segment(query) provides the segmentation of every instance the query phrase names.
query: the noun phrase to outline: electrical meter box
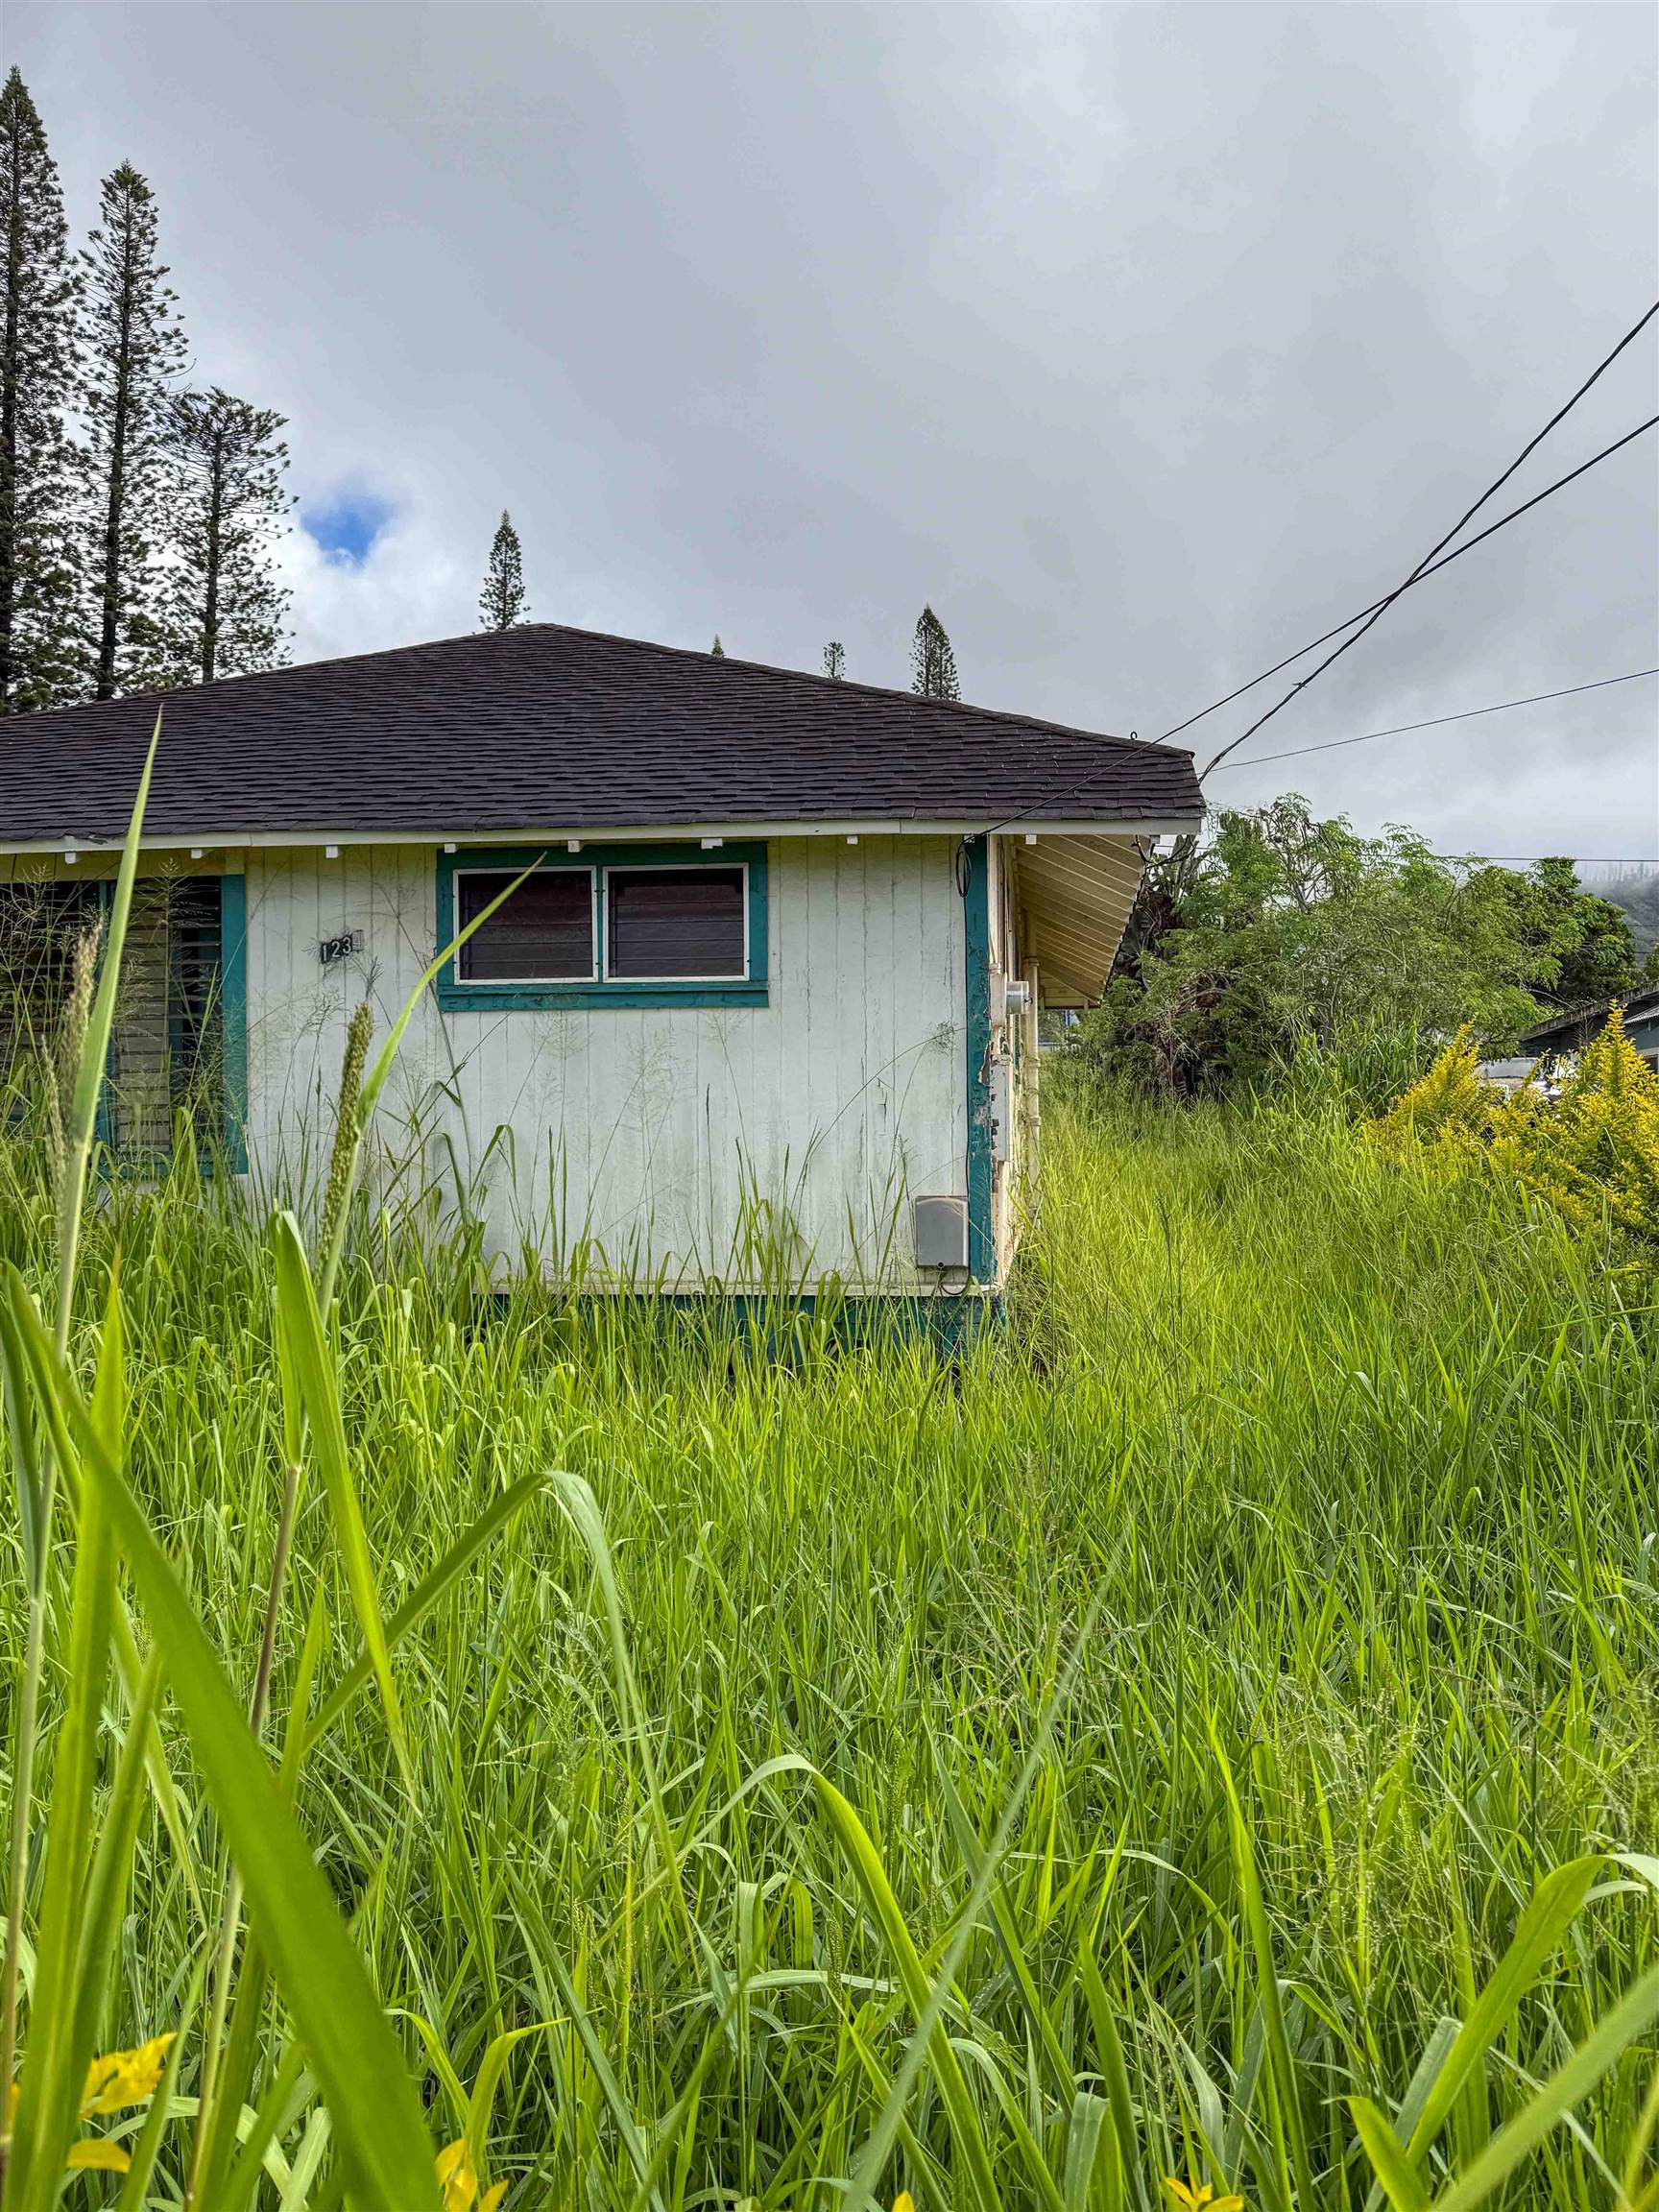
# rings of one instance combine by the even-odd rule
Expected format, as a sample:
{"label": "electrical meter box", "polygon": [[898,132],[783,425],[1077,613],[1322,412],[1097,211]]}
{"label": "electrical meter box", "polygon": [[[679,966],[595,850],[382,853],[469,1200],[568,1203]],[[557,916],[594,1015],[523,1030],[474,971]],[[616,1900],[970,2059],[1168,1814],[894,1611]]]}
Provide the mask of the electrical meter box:
{"label": "electrical meter box", "polygon": [[1013,1064],[1005,1056],[992,1059],[990,1067],[991,1150],[994,1161],[1008,1162],[1012,1155],[1013,1122]]}
{"label": "electrical meter box", "polygon": [[968,1265],[968,1200],[957,1196],[921,1196],[913,1201],[914,1258],[918,1268],[966,1269]]}

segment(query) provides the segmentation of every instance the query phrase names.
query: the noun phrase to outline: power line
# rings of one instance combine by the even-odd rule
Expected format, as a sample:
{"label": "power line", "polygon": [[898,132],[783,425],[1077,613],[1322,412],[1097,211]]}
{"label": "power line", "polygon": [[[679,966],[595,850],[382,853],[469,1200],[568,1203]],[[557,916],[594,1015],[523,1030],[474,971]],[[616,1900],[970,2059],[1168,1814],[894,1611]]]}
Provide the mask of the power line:
{"label": "power line", "polygon": [[[1548,434],[1578,402],[1623,350],[1640,333],[1659,310],[1659,302],[1655,302],[1619,343],[1566,403],[1536,435],[1510,465],[1465,513],[1458,522],[1436,544],[1406,580],[1392,592],[1339,624],[1320,637],[1299,649],[1234,690],[1163,733],[1166,739],[1174,735],[1240,696],[1246,691],[1316,648],[1358,622],[1365,621],[1367,627],[1409,586],[1431,571],[1431,565],[1440,551],[1514,473]],[[1294,688],[1301,689],[1321,671],[1316,670]],[[1254,734],[1254,728],[1262,726],[1257,724],[1243,735]],[[1526,510],[1522,508],[1515,511],[1516,515]],[[1234,743],[1243,743],[1241,737]],[[1358,642],[1357,637],[1347,643]],[[1348,649],[1346,644],[1340,650]],[[1262,722],[1269,717],[1262,716]]]}
{"label": "power line", "polygon": [[[1643,422],[1512,510],[1488,526],[1461,546],[1455,548],[1422,570],[1416,581],[1421,582],[1475,548],[1486,540],[1511,523],[1632,442],[1635,438],[1659,425],[1659,416],[1655,416]],[[1062,788],[1046,793],[1030,805],[994,826],[986,834],[995,834],[1049,805],[1066,794]],[[1293,661],[1339,633],[1361,616],[1349,617],[1349,623],[1339,625],[1322,638],[1289,656],[1289,661]],[[1200,781],[1216,767],[1223,756],[1217,756],[1201,774]],[[1380,610],[1388,604],[1388,599],[1374,603],[1374,608],[1360,612],[1364,613]],[[1166,737],[1175,734],[1188,726],[1184,724],[1166,733]],[[1259,677],[1240,688],[1247,690],[1263,679]],[[1213,710],[1207,709],[1190,720],[1202,719],[1203,714]],[[1287,665],[1288,661],[1278,663],[1279,668]],[[1278,671],[1274,669],[1263,672],[1269,675]],[[1225,751],[1235,750],[1237,746],[1229,746]],[[1148,740],[1149,744],[1163,740]],[[1235,743],[1243,742],[1242,737]]]}
{"label": "power line", "polygon": [[[1420,583],[1472,550],[1658,423],[1659,416],[1649,419],[1558,479],[1423,570],[1416,581]],[[1377,600],[1230,693],[1167,732],[1157,742],[1165,742],[1250,689],[1387,604],[1386,599]]]}
{"label": "power line", "polygon": [[1508,480],[1553,427],[1566,416],[1659,308],[1657,301],[1594,372],[1569,402],[1559,410],[1508,467],[1437,542],[1378,609],[1290,690],[1215,756],[1200,773],[1200,778],[1251,737],[1374,628],[1389,606],[1417,581],[1431,563],[1494,493]]}
{"label": "power line", "polygon": [[[1641,423],[1510,511],[1464,543],[1420,568],[1409,581],[1414,583],[1424,581],[1465,554],[1475,549],[1487,539],[1496,534],[1604,461],[1642,435],[1659,425],[1659,414]],[[1238,695],[1317,647],[1365,616],[1379,613],[1407,587],[1402,586],[1396,591],[1340,624],[1321,637],[1305,646],[1261,675],[1251,680],[1226,698],[1215,703],[1165,733],[1163,738],[1144,741],[1150,743],[1162,743]],[[991,827],[984,834],[994,835],[1054,804],[1056,800],[1065,796],[1069,786],[1044,793],[1037,801]],[[1199,781],[1216,768],[1224,758],[1226,754],[1232,752],[1278,710],[1277,707],[1213,759],[1200,773]],[[1311,676],[1298,685],[1278,704],[1282,707],[1311,680]],[[1659,302],[1649,314],[1659,312]],[[1311,673],[1316,675],[1322,671],[1317,669]],[[1320,666],[1329,665],[1329,661]],[[982,832],[973,832],[976,836]]]}
{"label": "power line", "polygon": [[1537,703],[1541,703],[1659,675],[1656,667],[1476,709],[1366,733],[1288,750],[1273,756],[1256,757],[1249,762],[1221,763],[1235,768],[1262,765],[1385,737],[1451,724]]}

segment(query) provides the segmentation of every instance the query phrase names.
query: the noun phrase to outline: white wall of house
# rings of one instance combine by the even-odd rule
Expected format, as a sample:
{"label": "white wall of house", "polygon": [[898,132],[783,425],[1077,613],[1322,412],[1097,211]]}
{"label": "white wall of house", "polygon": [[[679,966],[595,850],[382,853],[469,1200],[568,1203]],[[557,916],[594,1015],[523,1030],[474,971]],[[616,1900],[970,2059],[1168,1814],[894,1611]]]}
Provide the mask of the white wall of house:
{"label": "white wall of house", "polygon": [[[909,1195],[967,1190],[964,922],[950,837],[775,839],[768,862],[770,1004],[763,1008],[443,1011],[427,992],[408,1031],[380,1118],[393,1153],[421,1143],[424,1177],[475,1176],[493,1251],[511,1264],[528,1239],[552,1268],[585,1233],[616,1273],[673,1286],[714,1276],[732,1287],[752,1286],[757,1272],[752,1232],[786,1255],[792,1278],[911,1287]],[[436,854],[430,846],[254,851],[247,858],[250,1167],[271,1195],[316,1172],[327,1147],[347,1020],[360,998],[373,1002],[381,1039],[436,947]],[[360,930],[363,954],[325,968],[319,945]]]}

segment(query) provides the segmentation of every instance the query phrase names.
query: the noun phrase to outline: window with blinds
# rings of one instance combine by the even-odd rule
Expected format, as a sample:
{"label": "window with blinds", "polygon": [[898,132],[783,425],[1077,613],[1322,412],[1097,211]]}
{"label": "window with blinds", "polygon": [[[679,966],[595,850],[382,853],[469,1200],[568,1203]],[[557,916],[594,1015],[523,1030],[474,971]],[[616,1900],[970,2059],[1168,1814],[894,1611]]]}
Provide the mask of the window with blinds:
{"label": "window with blinds", "polygon": [[[218,877],[142,880],[134,887],[100,1122],[101,1138],[122,1154],[165,1156],[185,1122],[204,1148],[214,1146],[226,1132],[223,896]],[[52,1062],[73,973],[76,939],[91,932],[102,945],[112,884],[54,881],[0,884],[0,1077],[13,1112],[20,1110],[30,1085]]]}

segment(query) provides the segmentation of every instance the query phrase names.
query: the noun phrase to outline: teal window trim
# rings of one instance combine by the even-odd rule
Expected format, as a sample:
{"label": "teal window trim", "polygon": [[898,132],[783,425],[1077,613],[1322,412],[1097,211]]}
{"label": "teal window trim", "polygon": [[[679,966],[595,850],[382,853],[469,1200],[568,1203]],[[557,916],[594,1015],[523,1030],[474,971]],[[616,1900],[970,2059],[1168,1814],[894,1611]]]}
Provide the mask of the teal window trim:
{"label": "teal window trim", "polygon": [[[105,1161],[111,1160],[115,1154],[114,1091],[115,1071],[115,1028],[112,1022],[106,1052],[104,1073],[99,1089],[94,1118],[94,1141]],[[104,944],[108,934],[108,919],[115,886],[113,880],[100,879],[95,884],[95,903],[99,931],[98,971],[101,978],[104,963]]]}
{"label": "teal window trim", "polygon": [[[219,1015],[223,1139],[227,1165],[236,1175],[248,1172],[247,1128],[249,1112],[248,1074],[246,878],[227,873],[217,878],[220,886],[219,950]],[[95,1112],[94,1136],[107,1171],[120,1175],[157,1174],[165,1169],[168,1154],[154,1155],[135,1145],[117,1143],[114,1111],[116,1038],[112,1029]],[[98,879],[93,886],[100,924],[106,926],[115,891],[113,879]],[[211,1157],[204,1158],[204,1171],[212,1172]]]}
{"label": "teal window trim", "polygon": [[[633,1009],[765,1007],[769,1002],[767,844],[750,840],[706,849],[699,844],[587,844],[576,854],[536,847],[474,848],[437,854],[436,940],[439,948],[451,944],[458,930],[457,876],[473,871],[571,870],[589,874],[593,886],[596,979],[589,981],[462,982],[453,957],[440,972],[434,986],[439,1004],[445,1010],[542,1011],[588,1008]],[[747,973],[743,979],[611,979],[607,974],[605,877],[608,870],[648,867],[683,869],[696,866],[741,867],[745,870]]]}
{"label": "teal window trim", "polygon": [[996,1277],[996,1246],[993,1209],[994,1171],[989,1059],[991,1050],[989,837],[976,834],[964,840],[961,850],[965,929],[965,1000],[969,1280],[973,1284],[991,1285]]}

